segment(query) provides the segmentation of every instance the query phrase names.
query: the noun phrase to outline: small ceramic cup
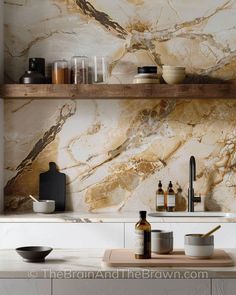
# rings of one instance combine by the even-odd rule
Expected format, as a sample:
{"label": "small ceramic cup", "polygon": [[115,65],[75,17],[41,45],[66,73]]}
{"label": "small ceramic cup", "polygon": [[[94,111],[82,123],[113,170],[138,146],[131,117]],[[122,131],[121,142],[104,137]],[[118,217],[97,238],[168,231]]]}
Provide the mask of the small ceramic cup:
{"label": "small ceramic cup", "polygon": [[169,231],[157,230],[152,230],[151,243],[152,243],[151,248],[153,253],[160,254],[167,254],[173,251],[173,232]]}
{"label": "small ceramic cup", "polygon": [[191,258],[200,259],[205,259],[209,258],[213,255],[214,251],[214,237],[213,235],[206,237],[203,238],[201,234],[189,234],[185,235],[185,255]]}
{"label": "small ceramic cup", "polygon": [[33,211],[36,213],[43,213],[47,214],[52,213],[55,211],[55,201],[53,200],[40,200],[42,201],[34,202],[33,203]]}
{"label": "small ceramic cup", "polygon": [[185,73],[185,68],[183,67],[173,66],[169,66],[167,65],[162,67],[162,76],[166,83],[171,84],[178,84],[182,82],[185,78],[186,74]]}
{"label": "small ceramic cup", "polygon": [[185,67],[177,66],[163,65],[162,67],[163,71],[170,71],[175,72],[179,71],[177,72],[183,72],[181,71],[185,72]]}

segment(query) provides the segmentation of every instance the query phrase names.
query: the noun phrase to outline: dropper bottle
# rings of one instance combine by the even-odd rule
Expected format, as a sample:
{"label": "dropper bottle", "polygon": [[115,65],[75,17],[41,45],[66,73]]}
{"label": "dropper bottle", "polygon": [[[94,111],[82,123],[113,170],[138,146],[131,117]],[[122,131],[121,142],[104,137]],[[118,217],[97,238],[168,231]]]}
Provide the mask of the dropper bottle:
{"label": "dropper bottle", "polygon": [[173,212],[175,211],[176,201],[175,192],[174,192],[172,183],[170,180],[167,193],[167,206],[166,210],[169,212]]}
{"label": "dropper bottle", "polygon": [[161,181],[159,181],[158,186],[158,190],[156,192],[156,211],[165,211],[165,207],[164,192],[162,188],[162,184]]}

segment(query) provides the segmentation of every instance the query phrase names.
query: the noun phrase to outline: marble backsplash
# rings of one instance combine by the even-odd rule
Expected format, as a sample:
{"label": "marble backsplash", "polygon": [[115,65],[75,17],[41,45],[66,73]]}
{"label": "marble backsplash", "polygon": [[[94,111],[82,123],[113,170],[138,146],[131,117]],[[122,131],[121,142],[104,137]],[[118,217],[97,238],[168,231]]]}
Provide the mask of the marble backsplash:
{"label": "marble backsplash", "polygon": [[[236,102],[225,97],[225,100],[109,100],[38,100],[26,99],[5,101],[5,211],[30,211],[31,201],[26,197],[27,193],[38,195],[38,174],[48,169],[48,162],[55,161],[62,172],[67,173],[67,209],[75,211],[107,211],[153,209],[158,180],[162,180],[165,188],[172,179],[178,196],[178,210],[185,210],[188,184],[189,157],[193,154],[197,161],[197,179],[194,190],[205,200],[207,210],[236,211]],[[69,58],[74,55],[109,55],[109,83],[131,83],[137,66],[156,63],[160,69],[162,64],[185,65],[188,75],[200,81],[207,79],[233,80],[236,76],[236,26],[235,17],[236,1],[201,1],[170,0],[166,1],[138,0],[98,0],[94,1],[74,0],[5,0],[5,82],[16,82],[27,67],[27,58],[35,56],[44,56],[49,63],[58,58]]]}

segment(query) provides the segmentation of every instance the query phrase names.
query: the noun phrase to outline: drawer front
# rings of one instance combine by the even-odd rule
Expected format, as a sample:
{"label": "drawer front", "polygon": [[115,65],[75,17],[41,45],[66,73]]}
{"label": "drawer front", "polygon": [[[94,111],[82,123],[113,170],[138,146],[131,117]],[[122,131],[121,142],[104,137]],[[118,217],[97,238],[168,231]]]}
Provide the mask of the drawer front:
{"label": "drawer front", "polygon": [[99,295],[184,295],[182,294],[191,295],[210,295],[210,280],[194,280],[172,279],[140,279],[142,280],[134,279],[100,279],[88,280],[84,279],[80,280],[70,279],[64,279],[60,280],[55,279],[53,282],[53,295]]}
{"label": "drawer front", "polygon": [[236,279],[213,279],[212,282],[212,295],[235,295],[236,293]]}
{"label": "drawer front", "polygon": [[51,295],[51,281],[48,279],[0,279],[0,294],[3,295]]}

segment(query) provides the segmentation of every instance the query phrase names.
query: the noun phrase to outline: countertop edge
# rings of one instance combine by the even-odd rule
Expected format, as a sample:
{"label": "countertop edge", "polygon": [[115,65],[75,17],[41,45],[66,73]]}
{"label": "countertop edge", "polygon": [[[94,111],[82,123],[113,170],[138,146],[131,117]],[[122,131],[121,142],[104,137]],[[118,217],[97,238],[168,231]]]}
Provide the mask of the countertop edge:
{"label": "countertop edge", "polygon": [[[42,214],[27,213],[23,214],[6,214],[0,215],[0,224],[3,223],[136,223],[138,219],[138,212],[124,213],[96,213],[74,212],[64,212],[66,213]],[[149,222],[154,223],[236,223],[236,218],[222,217],[215,217],[210,216],[206,217],[148,217]]]}

